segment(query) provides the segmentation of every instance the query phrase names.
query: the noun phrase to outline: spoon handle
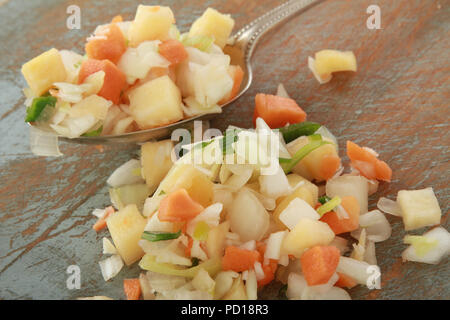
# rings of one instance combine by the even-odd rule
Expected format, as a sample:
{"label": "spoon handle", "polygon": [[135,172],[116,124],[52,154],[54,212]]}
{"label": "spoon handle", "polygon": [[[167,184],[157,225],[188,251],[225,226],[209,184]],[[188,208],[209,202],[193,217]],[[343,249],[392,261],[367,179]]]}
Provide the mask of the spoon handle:
{"label": "spoon handle", "polygon": [[304,11],[323,1],[324,0],[291,0],[284,3],[261,16],[245,26],[234,35],[234,39],[235,43],[239,43],[241,47],[245,49],[245,60],[249,62],[258,41],[264,34],[278,25],[287,20],[299,12]]}

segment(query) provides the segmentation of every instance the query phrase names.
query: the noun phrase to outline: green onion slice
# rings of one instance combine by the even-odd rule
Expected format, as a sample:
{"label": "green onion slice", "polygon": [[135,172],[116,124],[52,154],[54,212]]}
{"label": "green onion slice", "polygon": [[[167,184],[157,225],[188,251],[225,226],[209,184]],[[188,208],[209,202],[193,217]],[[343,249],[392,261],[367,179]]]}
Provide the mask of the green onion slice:
{"label": "green onion slice", "polygon": [[429,251],[433,249],[438,245],[438,241],[435,239],[430,239],[424,236],[423,236],[408,235],[404,237],[404,243],[412,245],[416,253],[419,257],[422,257],[426,255]]}
{"label": "green onion slice", "polygon": [[177,239],[181,234],[181,230],[176,233],[158,232],[152,232],[144,231],[141,237],[143,239],[153,242],[154,242],[175,239]]}
{"label": "green onion slice", "polygon": [[322,216],[326,213],[331,211],[335,208],[341,204],[341,198],[338,196],[336,196],[318,208],[317,211],[318,212],[320,216]]}

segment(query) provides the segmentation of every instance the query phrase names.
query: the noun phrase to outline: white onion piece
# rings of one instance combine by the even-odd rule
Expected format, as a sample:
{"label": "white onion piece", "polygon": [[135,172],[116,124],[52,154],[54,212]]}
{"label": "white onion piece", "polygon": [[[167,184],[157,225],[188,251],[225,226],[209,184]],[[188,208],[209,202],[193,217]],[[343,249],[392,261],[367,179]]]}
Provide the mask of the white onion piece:
{"label": "white onion piece", "polygon": [[397,202],[384,197],[380,197],[378,201],[377,206],[378,209],[386,213],[396,216],[400,217],[402,216],[402,212],[400,207]]}
{"label": "white onion piece", "polygon": [[153,195],[153,196],[146,199],[144,203],[143,211],[143,215],[146,217],[152,216],[155,211],[159,208],[160,202],[167,196],[165,195]]}
{"label": "white onion piece", "polygon": [[372,274],[369,269],[370,265],[366,262],[360,261],[350,258],[341,256],[339,262],[338,266],[336,270],[338,273],[342,273],[350,277],[355,280],[358,284],[366,285],[369,278]]}
{"label": "white onion piece", "polygon": [[361,176],[344,175],[328,180],[326,187],[326,194],[331,198],[338,196],[342,198],[348,196],[352,196],[356,198],[360,206],[360,213],[363,214],[367,212],[368,208],[368,184],[367,179]]}
{"label": "white onion piece", "polygon": [[64,155],[59,151],[58,140],[58,136],[53,133],[43,131],[32,126],[30,128],[30,148],[32,153],[38,156],[51,156],[58,157]]}
{"label": "white onion piece", "polygon": [[122,268],[124,264],[121,257],[118,255],[114,255],[112,256],[99,262],[99,263],[101,270],[102,275],[105,281],[107,281],[111,279],[117,275],[120,271]]}
{"label": "white onion piece", "polygon": [[159,220],[157,212],[151,216],[151,217],[148,221],[144,230],[146,231],[153,232],[173,232],[174,230],[174,223],[170,222],[162,221]]}
{"label": "white onion piece", "polygon": [[208,256],[200,246],[200,241],[196,240],[193,240],[193,244],[191,250],[191,257],[194,257],[199,259],[202,261],[204,261],[208,259]]}
{"label": "white onion piece", "polygon": [[368,240],[366,244],[364,256],[364,261],[372,265],[377,265],[376,250],[375,246],[375,242],[373,241]]}
{"label": "white onion piece", "polygon": [[281,255],[279,260],[278,263],[283,266],[288,266],[289,264],[289,256],[286,254],[282,254],[284,255]]}
{"label": "white onion piece", "polygon": [[280,83],[277,88],[277,90],[276,95],[282,97],[286,98],[290,98],[283,84],[281,83]]}
{"label": "white onion piece", "polygon": [[314,220],[319,220],[320,216],[307,202],[302,199],[298,198],[294,198],[289,204],[281,213],[279,216],[279,220],[286,226],[291,230],[295,227],[300,220],[304,218]]}
{"label": "white onion piece", "polygon": [[155,298],[154,291],[151,286],[146,273],[145,272],[141,272],[139,276],[139,281],[142,293],[143,300],[154,300]]}
{"label": "white onion piece", "polygon": [[215,286],[214,297],[216,300],[222,298],[230,289],[233,283],[234,279],[238,277],[240,275],[239,274],[233,271],[220,271],[215,278],[215,282],[216,284]]}
{"label": "white onion piece", "polygon": [[220,219],[220,214],[223,209],[223,205],[220,203],[214,203],[206,208],[199,214],[188,222],[186,230],[186,234],[193,236],[194,231],[197,223],[201,221],[206,223],[210,227],[214,227],[219,225]]}
{"label": "white onion piece", "polygon": [[233,174],[232,176],[228,178],[224,185],[228,187],[233,191],[235,192],[242,188],[250,179],[252,177],[253,171],[253,167],[249,166],[241,173],[243,174],[236,175],[238,174]]}
{"label": "white onion piece", "polygon": [[379,184],[379,181],[377,180],[373,180],[367,179],[368,183],[368,194],[369,196],[377,192]]}
{"label": "white onion piece", "polygon": [[256,250],[256,242],[255,240],[251,240],[249,241],[248,241],[244,243],[239,246],[242,249],[252,251]]}
{"label": "white onion piece", "polygon": [[104,237],[102,240],[103,250],[103,254],[117,254],[117,250],[115,247],[108,238]]}
{"label": "white onion piece", "polygon": [[256,277],[256,278],[258,281],[263,279],[265,278],[265,274],[262,268],[262,266],[260,262],[255,262],[254,265],[254,269]]}
{"label": "white onion piece", "polygon": [[249,270],[251,271],[248,271],[248,275],[246,281],[246,291],[248,300],[257,300],[257,281],[255,273],[253,270]]}
{"label": "white onion piece", "polygon": [[292,272],[291,272],[288,277],[287,283],[288,287],[286,292],[286,296],[290,299],[301,299],[302,296],[305,290],[308,287],[305,279],[302,275]]}
{"label": "white onion piece", "polygon": [[338,218],[341,219],[348,219],[350,218],[348,213],[342,205],[338,205],[336,208],[336,213]]}
{"label": "white onion piece", "polygon": [[359,237],[360,230],[362,228],[366,229],[367,235],[367,239],[375,242],[379,242],[387,240],[391,236],[392,230],[391,226],[386,218],[383,213],[377,210],[372,211],[361,215],[359,219],[360,229],[359,229],[351,233],[352,236],[360,238]]}
{"label": "white onion piece", "polygon": [[275,199],[270,198],[265,196],[251,188],[243,187],[243,189],[245,189],[249,191],[255,195],[264,207],[267,210],[271,211],[275,209],[276,207],[276,203]]}
{"label": "white onion piece", "polygon": [[335,236],[335,237],[331,243],[330,242],[329,246],[333,246],[337,247],[340,251],[341,255],[342,255],[348,252],[349,250],[348,244],[348,240],[344,238],[337,236]]}
{"label": "white onion piece", "polygon": [[428,239],[437,241],[437,246],[431,249],[422,256],[420,256],[417,254],[413,245],[411,245],[402,253],[402,257],[403,261],[412,261],[430,264],[438,264],[439,262],[450,254],[450,234],[445,228],[441,227],[437,227],[423,234],[424,237]]}
{"label": "white onion piece", "polygon": [[250,192],[245,190],[243,190],[237,194],[229,210],[228,215],[231,231],[238,234],[242,241],[257,240],[261,240],[269,227],[270,221],[270,216],[258,199]]}
{"label": "white onion piece", "polygon": [[167,275],[149,271],[147,271],[147,278],[150,285],[153,290],[159,293],[162,293],[176,289],[186,284],[186,278],[178,276]]}
{"label": "white onion piece", "polygon": [[104,217],[106,213],[106,209],[97,209],[97,208],[92,211],[92,215],[96,216],[99,220],[100,219]]}
{"label": "white onion piece", "polygon": [[267,242],[266,250],[264,254],[264,258],[266,259],[270,259],[279,260],[281,256],[281,248],[284,237],[287,235],[287,231],[279,231],[281,232],[272,233],[269,237],[268,241]]}
{"label": "white onion piece", "polygon": [[328,281],[327,283],[321,285],[309,286],[308,285],[308,290],[317,293],[322,294],[328,292],[334,285],[339,279],[339,275],[335,272]]}
{"label": "white onion piece", "polygon": [[107,180],[107,184],[113,187],[119,187],[125,185],[135,184],[144,182],[141,175],[134,172],[141,169],[141,165],[140,161],[135,159],[131,159],[116,169]]}

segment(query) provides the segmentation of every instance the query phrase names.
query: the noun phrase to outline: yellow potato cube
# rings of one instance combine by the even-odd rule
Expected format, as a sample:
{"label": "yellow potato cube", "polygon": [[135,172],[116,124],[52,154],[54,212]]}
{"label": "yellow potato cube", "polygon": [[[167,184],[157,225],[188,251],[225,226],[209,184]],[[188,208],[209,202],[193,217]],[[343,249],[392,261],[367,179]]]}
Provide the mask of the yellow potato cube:
{"label": "yellow potato cube", "polygon": [[397,201],[401,209],[404,224],[406,231],[439,224],[442,213],[437,199],[431,187],[420,190],[402,190],[398,192]]}
{"label": "yellow potato cube", "polygon": [[138,260],[143,256],[144,252],[138,244],[147,222],[147,219],[142,216],[135,205],[129,205],[113,214],[107,219],[107,225],[115,246],[118,252],[124,261],[128,266]]}
{"label": "yellow potato cube", "polygon": [[302,187],[307,187],[313,196],[313,208],[318,201],[319,189],[316,185],[308,180],[297,174],[293,173],[290,174],[286,176],[291,187],[292,188],[296,188],[297,185],[301,182],[302,182]]}
{"label": "yellow potato cube", "polygon": [[142,174],[148,186],[152,192],[156,189],[159,184],[169,171],[173,164],[171,157],[171,153],[173,148],[173,142],[170,140],[162,140],[164,141],[152,142],[147,142],[141,146],[141,152]]}
{"label": "yellow potato cube", "polygon": [[334,72],[347,71],[357,71],[357,66],[356,57],[352,51],[324,50],[315,53],[315,58],[314,67],[316,72],[322,77],[325,75],[328,75]]}
{"label": "yellow potato cube", "polygon": [[45,52],[29,61],[22,66],[22,73],[29,86],[35,95],[39,96],[48,91],[55,82],[64,82],[67,76],[65,67],[59,51],[54,48],[46,52]]}
{"label": "yellow potato cube", "polygon": [[193,23],[189,32],[189,37],[200,36],[206,36],[213,37],[215,44],[222,48],[225,46],[234,26],[234,21],[230,15],[222,14],[216,10],[211,8],[207,8],[203,15],[199,18]]}
{"label": "yellow potato cube", "polygon": [[129,45],[132,47],[136,47],[142,42],[152,40],[164,40],[168,39],[171,26],[175,23],[175,19],[173,13],[169,7],[157,6],[151,6],[139,5],[136,14],[134,21],[132,22],[128,32]]}
{"label": "yellow potato cube", "polygon": [[167,76],[163,76],[147,82],[131,91],[129,94],[130,104],[130,110],[133,118],[141,129],[145,129],[164,125],[178,121],[183,118],[182,104],[180,91],[173,81]]}
{"label": "yellow potato cube", "polygon": [[283,254],[291,254],[298,258],[300,258],[303,252],[307,249],[317,245],[328,245],[334,239],[335,235],[331,228],[326,223],[319,221],[306,218],[302,218],[283,240],[282,248]]}

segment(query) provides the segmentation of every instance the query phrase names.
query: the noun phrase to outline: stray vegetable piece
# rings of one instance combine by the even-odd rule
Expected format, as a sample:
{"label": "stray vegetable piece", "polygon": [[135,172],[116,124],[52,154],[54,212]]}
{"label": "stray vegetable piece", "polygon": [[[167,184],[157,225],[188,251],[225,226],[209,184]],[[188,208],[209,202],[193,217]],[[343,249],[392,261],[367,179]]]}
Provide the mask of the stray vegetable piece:
{"label": "stray vegetable piece", "polygon": [[419,190],[402,190],[398,192],[397,201],[401,209],[404,226],[407,231],[429,226],[436,225],[440,223],[442,213],[437,199],[432,188],[428,188]]}
{"label": "stray vegetable piece", "polygon": [[55,82],[65,82],[67,75],[66,70],[61,56],[58,50],[53,48],[32,59],[23,65],[21,71],[28,85],[33,92],[35,96],[40,96],[49,90]]}
{"label": "stray vegetable piece", "polygon": [[351,141],[347,141],[347,154],[351,161],[352,166],[359,171],[362,175],[371,180],[380,180],[390,182],[392,175],[392,170],[385,162],[378,159],[376,154],[369,149],[361,147]]}
{"label": "stray vegetable piece", "polygon": [[301,259],[301,264],[302,272],[309,286],[319,285],[327,283],[332,276],[335,272],[339,262],[340,254],[340,250],[333,246],[316,246],[310,249],[309,249],[302,254]]}
{"label": "stray vegetable piece", "polygon": [[406,236],[404,241],[411,244],[402,254],[403,261],[411,261],[432,264],[437,264],[449,255],[450,251],[450,234],[444,227],[437,227],[420,236]]}
{"label": "stray vegetable piece", "polygon": [[171,222],[181,222],[186,221],[192,219],[205,209],[204,207],[197,202],[192,199],[187,192],[186,189],[180,189],[173,192],[166,197],[161,201],[160,206],[158,212],[158,217],[160,221]]}
{"label": "stray vegetable piece", "polygon": [[126,40],[120,28],[115,23],[111,23],[105,30],[107,31],[97,35],[87,42],[85,47],[86,53],[89,58],[100,60],[108,59],[116,65],[122,55],[126,50]]}
{"label": "stray vegetable piece", "polygon": [[124,290],[127,300],[139,300],[141,293],[141,289],[140,282],[138,278],[134,279],[124,279],[123,286],[124,286]]}
{"label": "stray vegetable piece", "polygon": [[270,128],[279,128],[284,126],[287,124],[293,124],[305,121],[306,119],[306,114],[298,104],[293,99],[285,98],[273,95],[258,93],[255,98],[255,106],[253,122],[256,127],[256,120],[259,116],[265,121]]}
{"label": "stray vegetable piece", "polygon": [[352,51],[344,51],[346,52],[335,50],[323,50],[315,53],[315,60],[310,57],[308,63],[309,67],[319,82],[320,84],[325,83],[330,81],[332,77],[331,74],[335,72],[347,71],[351,71],[356,72],[357,68],[356,58]]}

